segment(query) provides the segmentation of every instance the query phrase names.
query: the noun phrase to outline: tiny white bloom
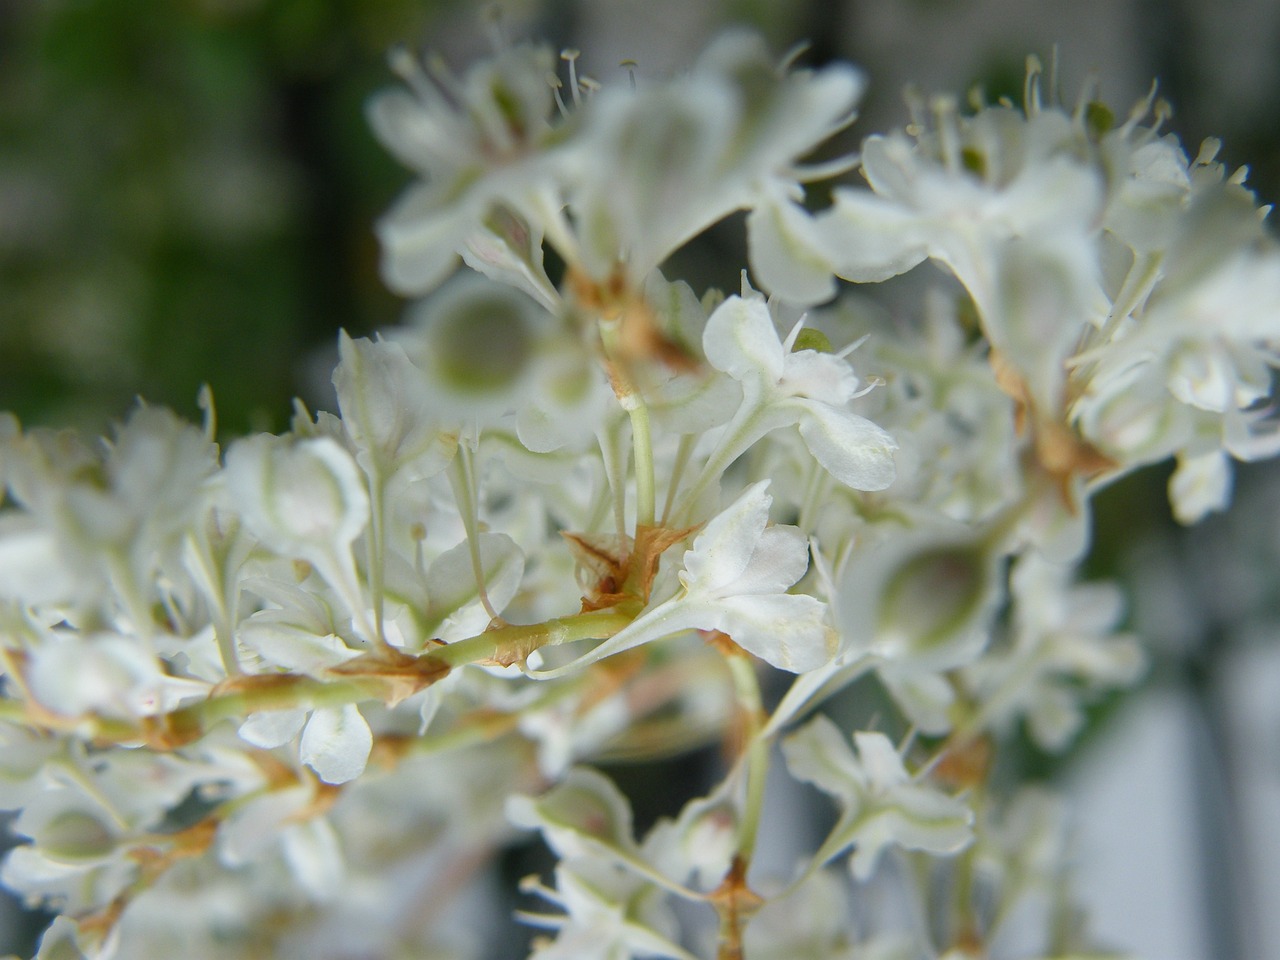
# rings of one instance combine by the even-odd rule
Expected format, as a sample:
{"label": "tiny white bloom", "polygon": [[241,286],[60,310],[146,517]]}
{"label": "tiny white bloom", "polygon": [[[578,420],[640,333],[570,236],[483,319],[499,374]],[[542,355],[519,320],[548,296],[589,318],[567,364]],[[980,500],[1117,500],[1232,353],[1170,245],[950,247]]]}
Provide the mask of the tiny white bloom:
{"label": "tiny white bloom", "polygon": [[714,459],[726,464],[773,429],[796,424],[806,445],[817,461],[841,483],[859,490],[879,490],[888,487],[894,479],[893,452],[898,445],[884,430],[846,408],[858,393],[859,382],[846,361],[838,356],[805,349],[792,351],[795,332],[785,343],[779,336],[763,297],[730,297],[710,315],[704,332],[703,347],[709,363],[741,383],[745,399],[739,413],[724,429],[724,440]]}
{"label": "tiny white bloom", "polygon": [[836,798],[842,809],[840,819],[814,858],[821,864],[852,846],[854,851],[850,866],[857,881],[869,879],[884,848],[895,845],[940,855],[957,853],[971,841],[972,812],[963,802],[916,782],[906,771],[899,753],[881,732],[855,732],[856,753],[834,723],[822,715],[783,741],[783,751],[790,773]]}

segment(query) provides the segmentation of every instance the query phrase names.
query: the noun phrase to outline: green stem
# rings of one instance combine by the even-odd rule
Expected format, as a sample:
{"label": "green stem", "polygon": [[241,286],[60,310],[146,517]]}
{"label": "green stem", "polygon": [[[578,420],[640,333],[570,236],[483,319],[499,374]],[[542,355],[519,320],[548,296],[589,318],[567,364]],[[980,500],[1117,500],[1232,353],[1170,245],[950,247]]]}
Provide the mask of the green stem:
{"label": "green stem", "polygon": [[[389,663],[387,676],[378,672],[376,660],[366,675],[323,679],[297,674],[263,674],[207,698],[162,715],[146,718],[147,722],[96,716],[63,716],[46,712],[35,702],[0,698],[0,720],[31,728],[65,732],[81,738],[120,743],[184,744],[198,739],[221,721],[238,719],[258,711],[339,707],[387,697],[389,679],[396,675],[394,668],[407,677],[413,677],[412,660],[405,664]],[[539,647],[590,639],[606,639],[630,623],[637,611],[612,608],[552,619],[540,624],[503,626],[451,644],[429,650],[416,659],[421,666],[420,679],[424,686],[456,667],[482,661],[518,663]],[[434,677],[433,665],[441,668]],[[164,735],[157,742],[156,731]]]}
{"label": "green stem", "polygon": [[745,756],[747,782],[745,803],[738,841],[738,853],[744,863],[749,864],[753,855],[763,810],[764,793],[769,761],[768,740],[761,735],[764,716],[758,679],[753,661],[748,656],[729,656],[729,664],[739,705],[747,721]]}
{"label": "green stem", "polygon": [[636,526],[654,526],[656,514],[655,472],[649,411],[642,394],[630,376],[620,343],[620,321],[615,319],[599,321],[602,344],[609,361],[611,377],[616,395],[620,404],[629,417],[632,429],[633,462],[636,484]]}
{"label": "green stem", "polygon": [[667,526],[674,505],[677,491],[684,472],[687,467],[698,438],[696,434],[686,434],[681,437],[669,478],[667,494],[664,505],[661,521],[662,526]]}
{"label": "green stem", "polygon": [[430,651],[424,656],[451,667],[488,660],[518,662],[536,649],[582,640],[607,638],[631,623],[635,616],[632,612],[611,608],[552,619],[534,625],[506,625]]}
{"label": "green stem", "polygon": [[478,536],[479,532],[476,482],[473,462],[470,451],[460,444],[457,455],[449,468],[449,477],[466,535],[471,563],[479,600],[492,621],[497,621],[499,617],[488,596]]}
{"label": "green stem", "polygon": [[763,409],[760,405],[744,397],[743,404],[725,429],[715,449],[708,458],[699,476],[684,499],[683,509],[677,512],[676,525],[688,524],[700,500],[712,482],[719,480],[727,468],[763,435],[757,422]]}

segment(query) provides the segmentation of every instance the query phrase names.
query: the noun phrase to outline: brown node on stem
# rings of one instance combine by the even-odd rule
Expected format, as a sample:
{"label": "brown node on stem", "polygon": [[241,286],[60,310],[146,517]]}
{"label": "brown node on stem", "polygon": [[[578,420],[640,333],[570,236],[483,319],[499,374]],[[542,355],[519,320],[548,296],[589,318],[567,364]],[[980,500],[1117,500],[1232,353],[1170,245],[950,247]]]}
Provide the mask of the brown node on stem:
{"label": "brown node on stem", "polygon": [[199,739],[204,733],[203,727],[196,715],[188,711],[179,709],[166,714],[144,717],[141,721],[142,735],[146,744],[153,749],[167,752],[187,745]]}
{"label": "brown node on stem", "polygon": [[308,775],[312,785],[313,792],[310,800],[306,805],[295,811],[286,818],[285,823],[303,823],[325,814],[333,807],[342,791],[343,785],[330,784],[320,780],[312,775]]}
{"label": "brown node on stem", "polygon": [[991,739],[985,735],[965,738],[946,746],[943,753],[932,769],[932,776],[935,781],[959,789],[978,787],[984,785],[990,773],[994,754]]}
{"label": "brown node on stem", "polygon": [[1065,508],[1074,516],[1080,507],[1072,491],[1072,481],[1075,476],[1088,480],[1116,468],[1118,464],[1082,437],[1066,423],[1062,415],[1048,416],[1039,410],[1023,375],[998,351],[993,348],[988,358],[997,386],[1015,402],[1015,429],[1020,434],[1030,433],[1035,457],[1034,466],[1051,480]]}
{"label": "brown node on stem", "polygon": [[643,294],[632,288],[622,267],[618,266],[602,281],[595,280],[580,269],[574,268],[567,273],[567,284],[575,300],[582,308],[605,320],[616,320],[619,325],[620,360],[627,365],[642,361],[657,361],[674,370],[687,371],[698,369],[699,361],[660,328],[655,312]]}
{"label": "brown node on stem", "polygon": [[300,674],[288,673],[271,673],[267,674],[242,674],[230,677],[218,683],[209,694],[210,698],[243,693],[251,694],[268,691],[273,692],[290,688],[303,679]]}
{"label": "brown node on stem", "polygon": [[640,524],[636,529],[636,538],[563,532],[562,534],[580,566],[595,581],[587,587],[582,603],[582,612],[588,612],[612,607],[622,602],[638,600],[647,605],[662,555],[671,547],[687,539],[698,527],[674,529],[661,526]]}
{"label": "brown node on stem", "polygon": [[743,931],[746,923],[765,903],[764,899],[749,888],[746,881],[748,863],[738,854],[733,860],[729,871],[719,887],[708,895],[708,900],[715,909],[720,921],[720,933],[717,960],[743,960]]}
{"label": "brown node on stem", "polygon": [[152,885],[178,861],[203,855],[211,846],[216,836],[218,822],[216,817],[210,817],[190,827],[167,836],[165,846],[154,844],[141,845],[128,851],[127,856],[139,865],[139,878],[101,910],[78,919],[77,924],[80,936],[87,942],[104,943],[115,928],[124,912],[134,897]]}
{"label": "brown node on stem", "polygon": [[371,652],[360,655],[328,669],[328,674],[353,679],[378,681],[383,688],[383,698],[388,706],[394,707],[408,697],[438,681],[450,672],[450,666],[427,653],[421,656],[411,656],[391,647],[383,647]]}

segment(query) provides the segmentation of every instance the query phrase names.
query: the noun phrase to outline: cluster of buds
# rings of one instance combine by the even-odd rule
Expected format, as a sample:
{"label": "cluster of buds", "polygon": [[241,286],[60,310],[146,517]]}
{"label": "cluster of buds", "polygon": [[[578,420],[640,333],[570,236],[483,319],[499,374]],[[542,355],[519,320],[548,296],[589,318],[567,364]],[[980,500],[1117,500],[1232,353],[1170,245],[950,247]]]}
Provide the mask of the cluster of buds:
{"label": "cluster of buds", "polygon": [[[993,757],[1021,730],[1047,751],[1069,744],[1093,698],[1136,681],[1145,662],[1114,584],[1079,582],[1094,491],[1138,467],[1175,456],[1172,510],[1188,523],[1230,501],[1230,462],[1280,451],[1268,401],[1280,337],[1280,256],[1252,196],[1206,144],[1191,160],[1148,101],[1120,122],[1088,92],[1069,110],[1045,94],[1032,61],[1023,104],[930,100],[905,131],[865,140],[859,156],[804,163],[853,119],[863,80],[849,64],[803,69],[741,31],[721,36],[683,77],[601,86],[541,45],[505,46],[461,76],[400,50],[391,61],[405,83],[369,104],[375,133],[418,177],[378,226],[388,285],[415,300],[405,325],[373,340],[341,337],[334,412],[297,411],[290,432],[217,442],[211,396],[203,428],[143,405],[103,441],[0,421],[0,806],[20,810],[2,882],[55,913],[38,960],[481,957],[495,946],[473,917],[500,853],[524,831],[540,831],[559,865],[520,888],[546,902],[531,958],[887,958],[1093,955],[1086,926],[1075,922],[1061,804],[1046,793],[993,780]],[[726,746],[719,780],[705,796],[671,796],[670,815],[637,840],[629,800],[595,764],[666,756],[717,742]],[[709,226],[744,211],[749,256],[737,292],[696,291],[661,267]],[[826,837],[805,838],[764,785],[777,776],[817,788],[839,811]],[[870,287],[930,259],[947,274],[894,317],[867,305]],[[836,695],[884,697],[874,729],[849,729],[817,710]],[[1030,897],[1046,905],[1040,934],[1007,922]],[[805,184],[832,181],[829,204],[814,211]]]}

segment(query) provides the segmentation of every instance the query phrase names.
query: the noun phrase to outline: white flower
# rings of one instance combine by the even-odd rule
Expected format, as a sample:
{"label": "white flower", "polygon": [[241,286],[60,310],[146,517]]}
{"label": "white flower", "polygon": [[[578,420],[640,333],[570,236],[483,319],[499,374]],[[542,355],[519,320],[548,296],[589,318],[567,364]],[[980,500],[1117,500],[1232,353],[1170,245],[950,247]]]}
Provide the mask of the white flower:
{"label": "white flower", "polygon": [[559,783],[540,797],[512,796],[506,802],[506,817],[518,827],[541,830],[547,843],[557,855],[566,858],[594,857],[626,860],[636,857],[639,851],[633,835],[632,814],[628,800],[611,780],[589,767],[572,767]]}
{"label": "white flower", "polygon": [[986,543],[983,529],[924,515],[913,526],[888,525],[878,540],[869,535],[851,552],[837,574],[833,603],[845,650],[852,655],[872,655],[894,666],[897,680],[948,669],[973,661],[987,641],[990,620],[1001,596],[1001,580],[997,574],[1003,553],[999,544]]}
{"label": "white flower", "polygon": [[247,529],[270,549],[285,557],[304,559],[313,565],[346,605],[366,641],[373,641],[375,633],[356,571],[351,546],[370,522],[370,503],[365,481],[350,453],[331,437],[283,438],[262,434],[233,444],[227,453],[224,477],[229,508],[238,511]]}
{"label": "white flower", "polygon": [[0,454],[10,496],[36,523],[6,517],[0,548],[0,566],[15,562],[26,568],[19,575],[34,589],[21,598],[27,601],[68,601],[79,605],[97,600],[99,591],[109,592],[139,633],[150,633],[158,579],[183,580],[180,553],[184,533],[208,510],[207,482],[217,468],[216,448],[198,428],[184,422],[169,410],[139,405],[115,432],[115,440],[93,448],[69,432],[38,430],[3,438]]}
{"label": "white flower", "polygon": [[432,62],[436,77],[430,77],[411,56],[398,50],[394,64],[412,90],[386,90],[370,102],[369,115],[374,131],[397,158],[424,178],[410,187],[376,228],[384,250],[383,273],[389,286],[402,293],[421,295],[448,277],[471,236],[494,210],[503,206],[527,215],[546,205],[558,210],[557,181],[572,172],[570,158],[563,155],[564,123],[556,121],[552,89],[547,79],[554,66],[554,54],[546,46],[515,46],[473,66],[460,81],[448,75],[442,65]]}
{"label": "white flower", "polygon": [[174,709],[185,699],[204,696],[209,691],[209,684],[171,676],[164,672],[156,656],[133,638],[115,634],[81,635],[58,631],[48,635],[34,651],[29,671],[30,692],[44,707],[69,717],[92,713],[110,717],[137,718],[158,715]]}
{"label": "white flower", "polygon": [[748,488],[737,500],[709,522],[685,554],[683,568],[678,574],[681,592],[638,616],[632,623],[582,657],[553,670],[530,672],[533,677],[547,678],[575,670],[613,654],[689,630],[720,631],[749,652],[778,668],[798,673],[815,669],[830,660],[835,651],[835,633],[826,621],[826,605],[814,597],[786,592],[808,569],[808,545],[797,527],[768,524],[770,497],[765,491],[769,481],[761,481]]}
{"label": "white flower", "polygon": [[329,565],[335,556],[348,552],[353,541],[362,533],[369,519],[368,495],[351,456],[338,443],[326,437],[293,440],[262,434],[236,443],[227,451],[225,477],[230,503],[239,512],[250,532],[283,556],[301,558],[320,565]]}
{"label": "white flower", "polygon": [[434,476],[446,467],[456,451],[457,439],[442,426],[424,382],[423,372],[412,364],[401,345],[383,340],[353,340],[342,331],[338,340],[341,361],[332,374],[344,430],[357,452],[356,459],[373,483],[385,483],[400,473],[410,481]]}
{"label": "white flower", "polygon": [[524,913],[519,916],[526,922],[559,929],[556,938],[535,948],[529,960],[628,960],[657,957],[691,960],[697,959],[677,944],[677,924],[661,888],[612,862],[592,857],[565,860],[556,867],[557,891],[534,888],[545,898],[561,906],[566,912],[564,916]]}
{"label": "white flower", "polygon": [[[583,148],[594,158],[570,196],[570,205],[582,235],[582,252],[588,272],[602,279],[620,262],[637,285],[675,249],[736,210],[752,208],[763,198],[789,192],[804,174],[797,161],[849,122],[863,86],[862,76],[848,64],[835,64],[816,71],[782,69],[773,63],[760,37],[742,30],[723,34],[704,52],[690,73],[671,82],[637,90],[607,89],[584,106]],[[753,233],[769,224],[748,224]],[[767,244],[752,244],[755,250],[769,250]]]}
{"label": "white flower", "polygon": [[857,755],[834,723],[822,715],[783,741],[783,753],[792,775],[835,797],[842,809],[838,822],[814,858],[818,866],[853,845],[851,867],[855,880],[864,881],[872,874],[883,848],[893,845],[940,855],[957,853],[971,841],[972,813],[963,802],[914,782],[887,736],[873,732],[854,732]]}
{"label": "white flower", "polygon": [[861,163],[871,189],[837,188],[832,207],[818,216],[815,229],[838,276],[861,282],[878,281],[902,273],[928,257],[945,266],[965,287],[977,307],[988,340],[1021,373],[1044,408],[1056,412],[1065,398],[1063,363],[1079,344],[1086,326],[1105,317],[1108,304],[1101,292],[1097,254],[1097,224],[1104,200],[1105,174],[1091,158],[1083,130],[1061,108],[1034,109],[1026,115],[1009,107],[985,107],[972,117],[957,117],[954,102],[935,100],[936,130],[920,130],[916,143],[901,133],[866,140]]}
{"label": "white flower", "polygon": [[1113,583],[1072,584],[1072,566],[1051,563],[1033,552],[1018,558],[1010,578],[1014,600],[1010,642],[1005,649],[994,650],[959,673],[979,709],[984,726],[1005,733],[1017,718],[1025,717],[1030,735],[1044,750],[1063,750],[1084,722],[1082,703],[1104,691],[1133,684],[1141,674],[1146,661],[1135,637],[1115,631],[1123,615],[1122,595]]}
{"label": "white flower", "polygon": [[809,349],[792,350],[799,327],[784,342],[778,335],[766,303],[758,296],[728,298],[708,319],[703,338],[703,348],[709,363],[742,384],[743,404],[725,429],[704,475],[708,477],[721,470],[767,433],[784,426],[796,425],[810,452],[833,477],[856,490],[880,490],[890,485],[894,477],[893,452],[897,445],[883,429],[847,409],[847,404],[858,395],[858,379],[843,358]]}

